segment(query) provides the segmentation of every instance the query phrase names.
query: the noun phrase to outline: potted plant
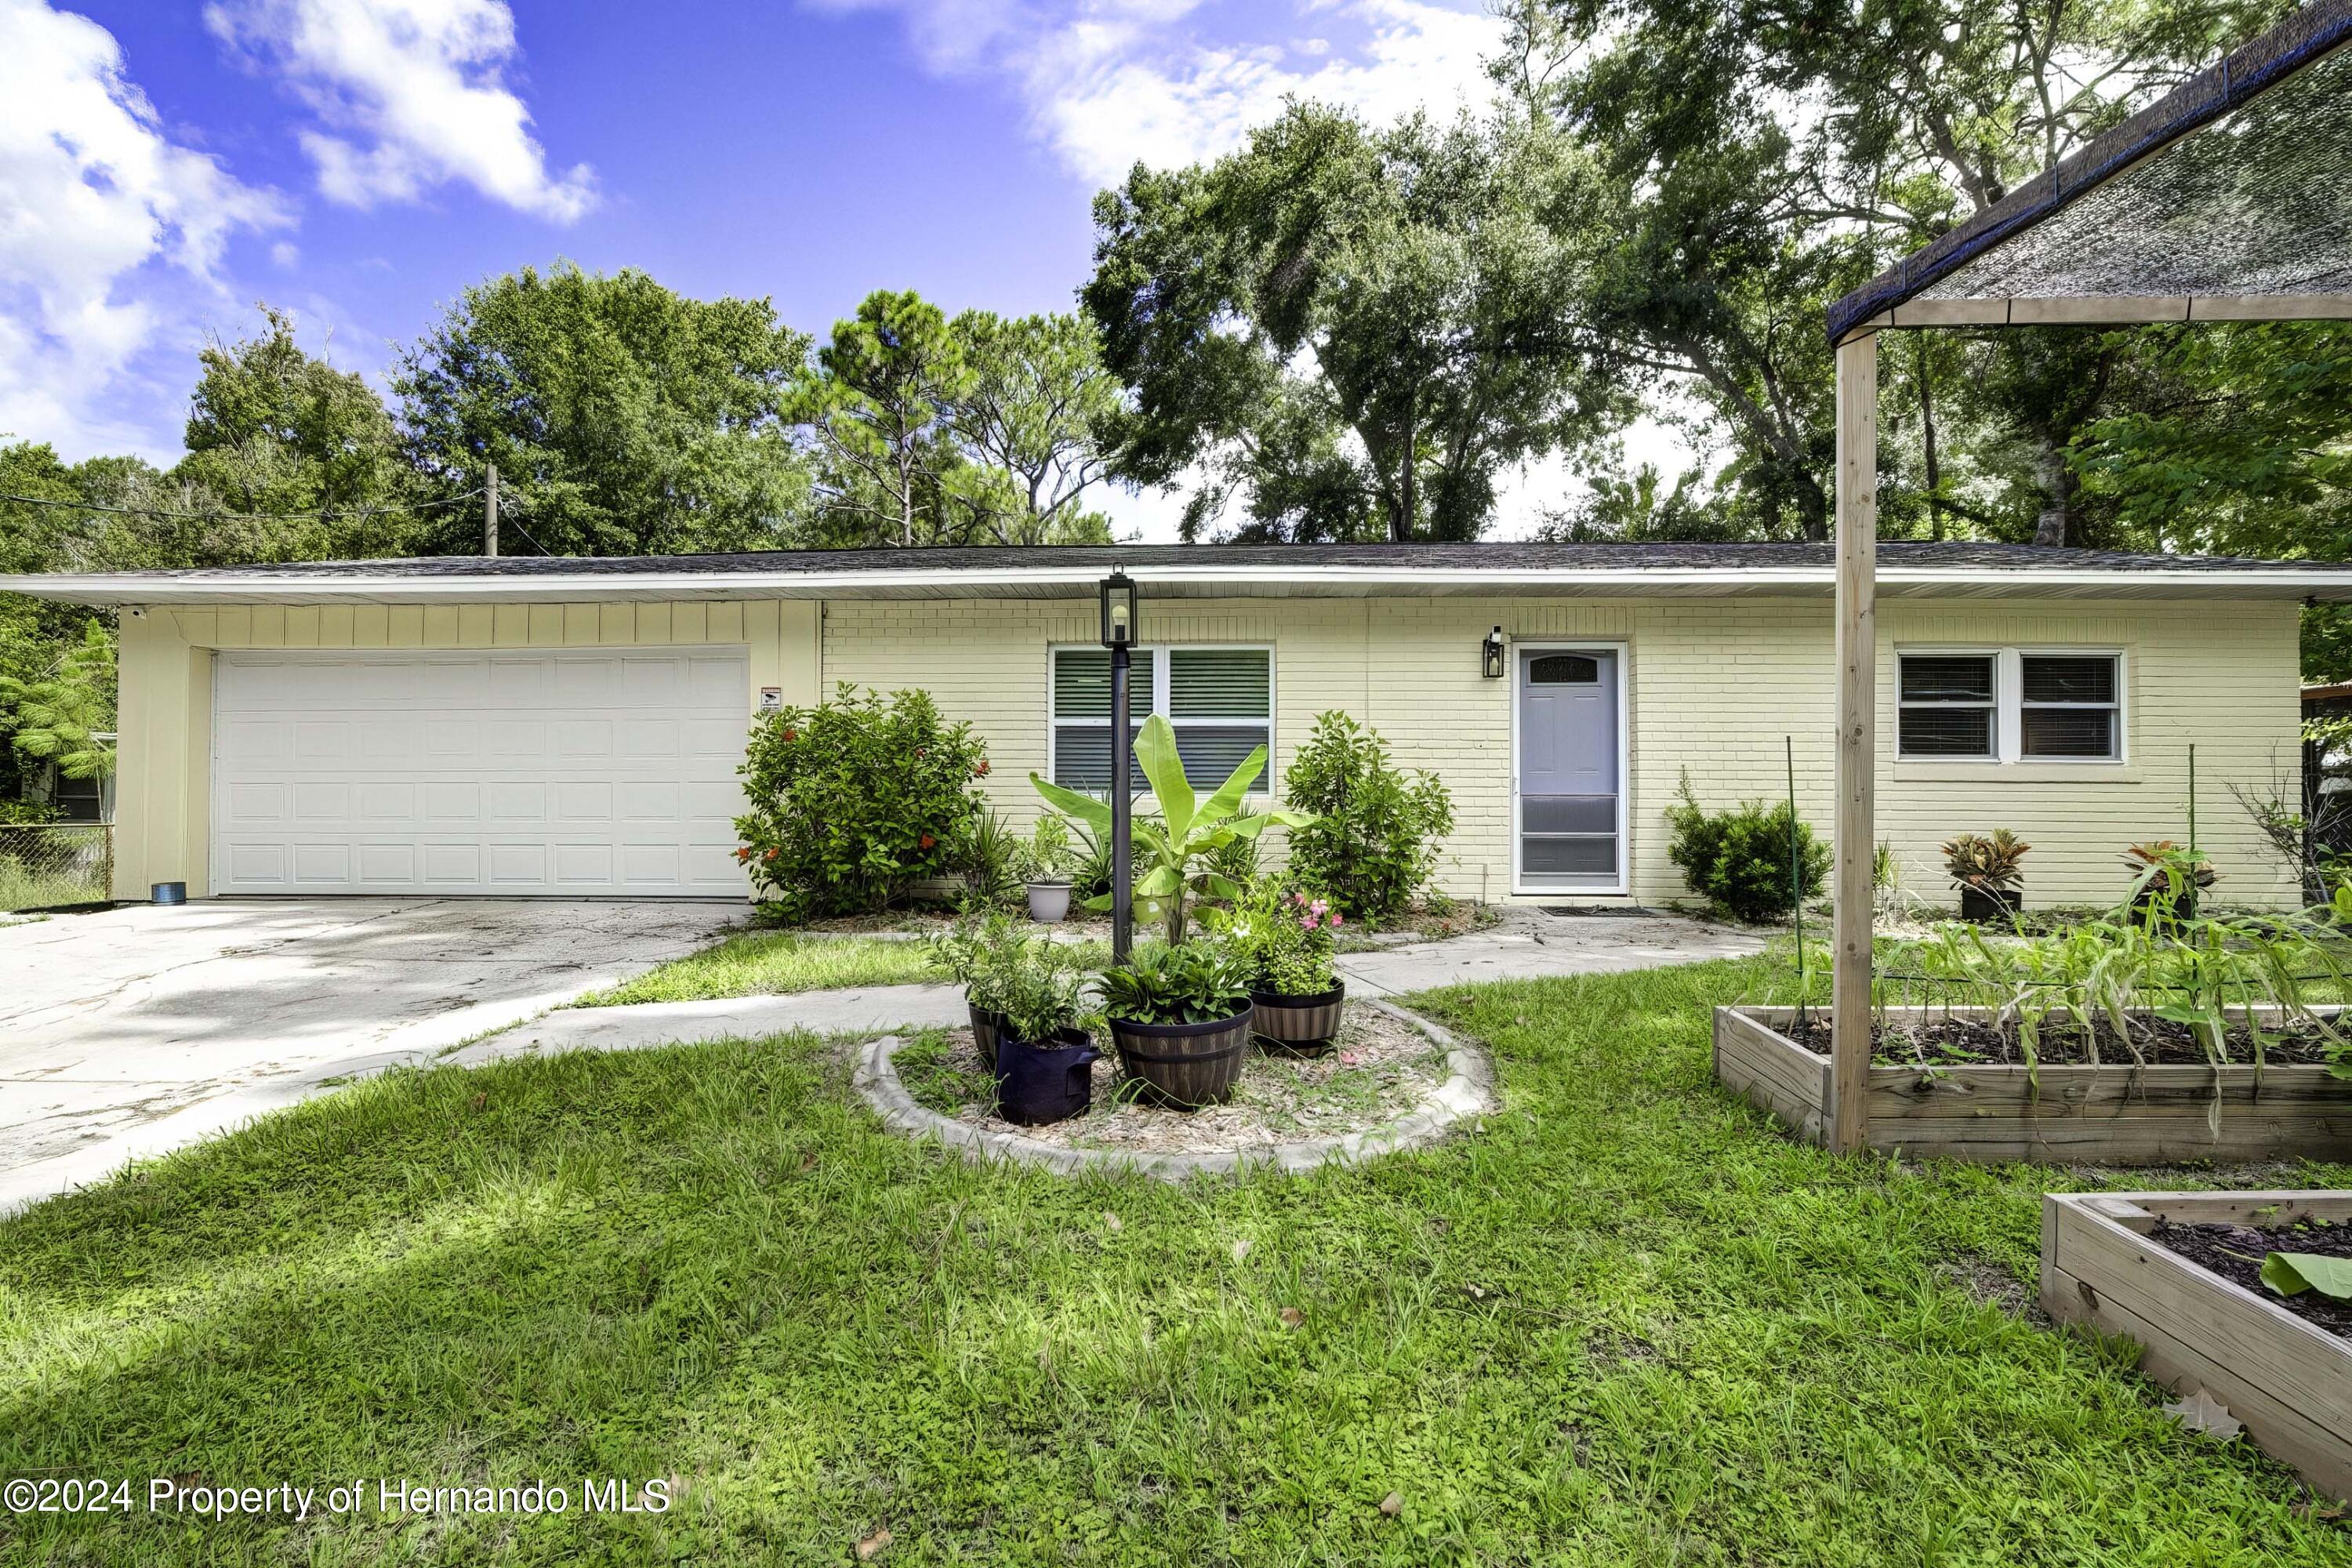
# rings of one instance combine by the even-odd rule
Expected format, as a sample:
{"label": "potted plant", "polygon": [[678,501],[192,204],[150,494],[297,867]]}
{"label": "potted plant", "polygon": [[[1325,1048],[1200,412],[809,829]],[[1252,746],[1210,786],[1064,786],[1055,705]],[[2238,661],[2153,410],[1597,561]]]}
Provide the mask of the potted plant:
{"label": "potted plant", "polygon": [[1249,994],[1250,973],[1246,961],[1217,942],[1203,939],[1181,945],[1153,945],[1137,950],[1125,965],[1105,971],[1098,981],[1110,1031],[1125,1070],[1160,1101],[1194,1109],[1228,1099],[1238,1079],[1251,1035],[1254,1013]]}
{"label": "potted plant", "polygon": [[1043,935],[1021,935],[1010,916],[997,911],[932,941],[931,948],[965,988],[977,1053],[995,1080],[999,1115],[1013,1122],[1034,1125],[1085,1113],[1091,1104],[1091,1066],[1101,1055],[1094,1045],[1084,999],[1084,973],[1074,952]]}
{"label": "potted plant", "polygon": [[1961,918],[1973,922],[2011,921],[2021,908],[2021,859],[2032,847],[2005,828],[1997,828],[1989,835],[1962,833],[1942,846],[1948,871],[1959,892]]}
{"label": "potted plant", "polygon": [[[1172,725],[1156,713],[1142,724],[1135,744],[1135,757],[1150,784],[1159,809],[1156,817],[1139,817],[1130,822],[1136,862],[1132,891],[1139,912],[1158,915],[1171,946],[1183,944],[1192,903],[1202,897],[1230,900],[1241,895],[1242,888],[1218,868],[1217,858],[1239,839],[1255,838],[1275,824],[1295,829],[1315,822],[1313,815],[1279,806],[1246,811],[1243,797],[1265,767],[1267,749],[1255,747],[1207,799],[1197,797],[1183,770]],[[1089,827],[1097,842],[1108,842],[1113,820],[1108,801],[1057,784],[1032,773],[1032,784],[1049,805]],[[1088,909],[1109,909],[1109,893],[1087,900]]]}
{"label": "potted plant", "polygon": [[1022,847],[1021,858],[1031,920],[1045,923],[1058,922],[1066,917],[1072,892],[1071,876],[1076,866],[1076,854],[1066,822],[1058,815],[1048,813],[1039,818],[1029,842]]}
{"label": "potted plant", "polygon": [[2218,878],[2210,863],[2192,848],[2186,848],[2168,839],[2128,846],[2125,855],[2126,864],[2135,876],[2126,907],[2136,914],[2149,920],[2182,921],[2195,916],[2202,889],[2211,887]]}
{"label": "potted plant", "polygon": [[1253,885],[1230,910],[1210,917],[1226,945],[1242,957],[1250,970],[1254,1035],[1261,1041],[1304,1056],[1327,1051],[1340,1025],[1346,990],[1334,967],[1335,934],[1343,919],[1327,899],[1265,879]]}

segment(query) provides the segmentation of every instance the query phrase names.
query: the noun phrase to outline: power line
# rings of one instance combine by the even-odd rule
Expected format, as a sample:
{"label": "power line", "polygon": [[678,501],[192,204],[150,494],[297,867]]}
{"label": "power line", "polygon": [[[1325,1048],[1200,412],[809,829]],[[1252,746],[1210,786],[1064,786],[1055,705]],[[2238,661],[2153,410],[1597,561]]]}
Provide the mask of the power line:
{"label": "power line", "polygon": [[446,498],[371,507],[276,513],[197,512],[152,508],[125,508],[78,500],[68,500],[0,492],[0,501],[101,512],[113,515],[205,521],[237,521],[260,522],[337,519],[356,519],[399,511],[411,511],[454,505],[483,495],[483,489],[478,489]]}

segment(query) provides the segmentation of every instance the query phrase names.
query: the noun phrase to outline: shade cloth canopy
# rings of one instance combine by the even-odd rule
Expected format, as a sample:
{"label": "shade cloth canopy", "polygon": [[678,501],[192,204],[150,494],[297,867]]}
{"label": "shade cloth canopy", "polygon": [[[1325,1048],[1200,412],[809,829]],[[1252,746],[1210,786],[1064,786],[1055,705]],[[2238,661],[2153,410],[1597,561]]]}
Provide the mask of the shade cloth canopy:
{"label": "shade cloth canopy", "polygon": [[2321,0],[1832,307],[1829,322],[1832,342],[1868,327],[2352,317],[2352,0]]}

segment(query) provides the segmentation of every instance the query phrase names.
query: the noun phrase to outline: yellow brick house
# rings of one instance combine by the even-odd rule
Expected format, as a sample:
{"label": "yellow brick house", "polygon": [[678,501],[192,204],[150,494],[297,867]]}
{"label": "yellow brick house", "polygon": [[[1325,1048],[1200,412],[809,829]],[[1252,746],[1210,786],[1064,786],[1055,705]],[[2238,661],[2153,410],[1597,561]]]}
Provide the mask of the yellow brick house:
{"label": "yellow brick house", "polygon": [[[1684,777],[1708,805],[1780,794],[1790,741],[1801,811],[1827,828],[1834,710],[1831,552],[1826,544],[1499,544],[821,551],[669,558],[448,558],[0,579],[0,589],[118,608],[122,639],[116,896],[180,880],[192,895],[747,896],[731,852],[743,732],[761,706],[812,703],[836,684],[925,689],[988,739],[993,803],[1021,822],[1035,814],[1031,770],[1087,788],[1108,784],[1107,660],[1096,639],[1097,585],[1115,567],[1140,584],[1135,711],[1167,713],[1196,775],[1217,776],[1257,742],[1272,747],[1274,787],[1319,711],[1339,709],[1376,727],[1402,763],[1442,776],[1456,806],[1440,880],[1446,892],[1494,901],[1654,905],[1688,895],[1664,852],[1664,814]],[[2294,888],[2231,793],[2293,775],[2298,760],[2298,605],[2352,595],[2352,568],[1986,545],[1886,542],[1880,552],[1878,823],[1915,892],[1946,899],[1936,846],[1957,831],[2011,827],[2032,842],[2027,896],[2035,903],[2107,901],[2121,893],[2127,842],[2186,836],[2194,746],[2200,837],[2233,903],[2287,902]]]}

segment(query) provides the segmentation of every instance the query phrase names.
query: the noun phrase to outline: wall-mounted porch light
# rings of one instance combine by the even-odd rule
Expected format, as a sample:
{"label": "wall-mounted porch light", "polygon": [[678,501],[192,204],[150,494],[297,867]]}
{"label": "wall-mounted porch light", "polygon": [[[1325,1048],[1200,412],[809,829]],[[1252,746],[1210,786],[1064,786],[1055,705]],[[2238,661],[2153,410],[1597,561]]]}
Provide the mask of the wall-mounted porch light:
{"label": "wall-mounted porch light", "polygon": [[1502,626],[1496,626],[1482,643],[1482,667],[1484,678],[1497,680],[1505,676],[1507,668],[1506,643]]}

